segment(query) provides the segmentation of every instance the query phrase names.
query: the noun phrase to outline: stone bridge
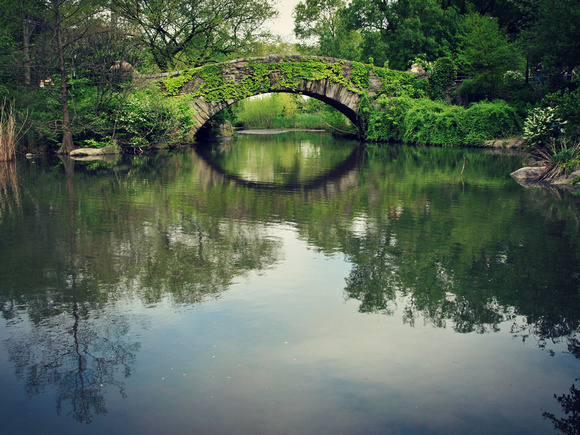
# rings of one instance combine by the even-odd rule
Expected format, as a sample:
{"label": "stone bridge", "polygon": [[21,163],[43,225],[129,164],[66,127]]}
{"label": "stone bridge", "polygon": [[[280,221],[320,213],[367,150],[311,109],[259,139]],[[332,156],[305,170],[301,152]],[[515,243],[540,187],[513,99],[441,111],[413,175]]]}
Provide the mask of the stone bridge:
{"label": "stone bridge", "polygon": [[193,130],[197,132],[209,119],[229,105],[252,96],[266,93],[279,92],[299,93],[323,101],[343,113],[362,132],[362,120],[359,114],[359,105],[363,95],[373,98],[385,91],[388,86],[390,75],[397,74],[400,82],[400,74],[407,74],[409,80],[416,81],[416,75],[334,58],[310,56],[285,56],[274,55],[265,57],[238,59],[170,74],[161,81],[168,96],[188,96],[195,111],[196,124]]}

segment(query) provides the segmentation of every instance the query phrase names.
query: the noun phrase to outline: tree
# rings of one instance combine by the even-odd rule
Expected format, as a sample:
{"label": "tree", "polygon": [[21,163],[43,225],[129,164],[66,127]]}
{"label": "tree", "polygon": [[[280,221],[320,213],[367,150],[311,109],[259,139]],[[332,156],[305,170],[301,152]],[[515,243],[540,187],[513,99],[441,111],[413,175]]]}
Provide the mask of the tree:
{"label": "tree", "polygon": [[305,0],[299,3],[294,7],[293,17],[295,21],[294,33],[298,38],[303,39],[314,37],[320,37],[327,34],[337,37],[337,23],[338,19],[337,12],[346,6],[344,0]]}
{"label": "tree", "polygon": [[69,106],[67,79],[69,69],[65,57],[67,48],[81,39],[86,35],[91,25],[94,25],[94,16],[100,11],[97,0],[51,0],[48,9],[50,16],[49,21],[54,34],[54,48],[58,61],[58,70],[60,77],[60,83],[58,99],[62,109],[62,122],[61,126],[62,136],[61,146],[57,152],[61,154],[68,154],[74,149]]}
{"label": "tree", "polygon": [[[61,154],[68,154],[74,149],[73,138],[73,130],[69,104],[71,96],[71,85],[73,78],[82,79],[83,77],[77,75],[77,69],[85,73],[92,70],[99,75],[98,80],[93,74],[91,82],[97,90],[97,96],[101,99],[94,102],[96,107],[102,100],[104,89],[102,82],[110,79],[111,73],[110,69],[116,60],[126,59],[115,59],[116,55],[123,50],[123,43],[110,37],[116,33],[116,29],[106,23],[108,9],[102,0],[51,0],[47,7],[48,22],[52,38],[48,38],[46,46],[49,53],[45,67],[47,71],[55,70],[58,83],[54,95],[61,107],[62,117],[60,128],[62,135],[61,146],[57,152]],[[104,53],[100,49],[107,40],[115,45]],[[112,89],[110,82],[107,90]]]}
{"label": "tree", "polygon": [[516,66],[519,58],[513,46],[508,42],[507,35],[499,27],[497,19],[489,16],[483,16],[476,12],[471,12],[463,17],[459,39],[460,50],[457,59],[460,71],[470,76],[470,79],[464,81],[462,88],[463,93],[470,101],[497,97],[498,87],[502,80],[502,75],[511,68]]}
{"label": "tree", "polygon": [[360,34],[356,31],[348,29],[342,13],[346,3],[342,0],[306,0],[297,4],[293,13],[295,24],[294,33],[299,39],[308,40],[314,38],[318,44],[318,55],[325,56],[343,58],[351,60],[360,60]]}
{"label": "tree", "polygon": [[578,44],[580,37],[580,3],[576,0],[542,0],[538,10],[538,17],[528,34],[529,38],[530,50],[535,62],[542,60],[546,69],[555,76],[561,74],[565,69],[580,66],[580,52]]}
{"label": "tree", "polygon": [[447,56],[452,56],[456,46],[455,38],[459,16],[456,9],[452,7],[443,9],[439,0],[400,0],[392,2],[377,0],[368,1],[364,0],[353,0],[345,11],[345,16],[350,28],[360,30],[363,40],[362,44],[363,58],[372,57],[380,65],[388,61],[390,66],[397,69],[406,69],[416,57],[421,56],[431,60]]}
{"label": "tree", "polygon": [[0,22],[1,26],[0,35],[0,52],[6,55],[6,60],[2,63],[6,69],[4,73],[6,76],[23,82],[27,85],[31,85],[32,68],[31,45],[32,47],[34,37],[41,29],[44,23],[42,11],[45,6],[39,0],[0,0]]}
{"label": "tree", "polygon": [[260,35],[259,31],[264,21],[275,16],[277,12],[273,9],[272,0],[263,1],[255,0],[146,0],[137,1],[130,0],[111,0],[111,9],[139,32],[138,37],[151,53],[157,66],[164,71],[174,66],[180,60],[195,66],[205,63],[209,60],[230,55],[252,42]]}

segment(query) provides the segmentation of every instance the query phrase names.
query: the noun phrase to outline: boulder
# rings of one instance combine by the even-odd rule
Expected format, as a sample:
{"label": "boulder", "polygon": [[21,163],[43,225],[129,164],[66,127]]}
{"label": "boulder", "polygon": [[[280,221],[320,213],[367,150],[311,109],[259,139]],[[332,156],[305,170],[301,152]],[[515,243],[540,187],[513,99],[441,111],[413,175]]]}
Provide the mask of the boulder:
{"label": "boulder", "polygon": [[70,157],[87,156],[98,156],[105,155],[120,154],[121,151],[117,148],[113,146],[106,146],[102,148],[82,148],[76,149],[70,152]]}
{"label": "boulder", "polygon": [[420,75],[424,75],[426,72],[424,68],[420,65],[417,63],[413,63],[411,67],[410,72],[416,74]]}
{"label": "boulder", "polygon": [[234,129],[233,126],[230,121],[225,121],[225,122],[219,125],[216,131],[216,136],[219,137],[232,137],[234,133]]}
{"label": "boulder", "polygon": [[484,143],[486,147],[502,148],[523,148],[523,140],[517,136],[512,138],[499,139],[489,140],[485,141]]}
{"label": "boulder", "polygon": [[513,179],[519,184],[523,186],[527,186],[534,185],[539,183],[539,177],[545,172],[545,167],[524,167],[515,171],[510,174]]}
{"label": "boulder", "polygon": [[552,181],[552,184],[559,185],[567,185],[574,180],[579,177],[580,177],[580,171],[576,171],[567,176],[565,175],[556,179]]}

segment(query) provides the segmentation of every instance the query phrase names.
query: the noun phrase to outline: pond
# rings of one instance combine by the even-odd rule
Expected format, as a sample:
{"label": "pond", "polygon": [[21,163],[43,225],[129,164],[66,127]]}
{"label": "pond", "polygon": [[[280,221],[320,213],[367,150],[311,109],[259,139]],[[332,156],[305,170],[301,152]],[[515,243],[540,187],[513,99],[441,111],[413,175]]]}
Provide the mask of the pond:
{"label": "pond", "polygon": [[151,156],[123,156],[112,162],[35,158],[3,166],[0,179],[0,414],[3,433],[141,433],[293,433],[507,433],[546,434],[578,423],[578,400],[577,379],[580,375],[580,202],[574,195],[520,187],[508,175],[521,166],[521,157],[501,151],[384,145],[367,147],[322,133],[289,132],[275,135],[238,135],[232,140]]}

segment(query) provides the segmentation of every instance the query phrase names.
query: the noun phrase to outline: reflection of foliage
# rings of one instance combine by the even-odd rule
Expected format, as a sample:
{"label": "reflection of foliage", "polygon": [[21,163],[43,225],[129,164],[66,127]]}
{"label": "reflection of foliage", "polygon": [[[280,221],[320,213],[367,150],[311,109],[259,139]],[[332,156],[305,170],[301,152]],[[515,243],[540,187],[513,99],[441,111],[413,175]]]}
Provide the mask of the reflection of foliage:
{"label": "reflection of foliage", "polygon": [[[478,186],[475,180],[464,185],[452,176],[462,170],[460,152],[452,150],[426,151],[419,148],[406,151],[390,151],[393,163],[380,170],[372,171],[373,207],[358,223],[352,232],[345,231],[339,243],[354,264],[346,283],[345,291],[348,297],[360,300],[360,312],[390,312],[396,300],[405,301],[403,321],[413,324],[420,317],[437,327],[450,326],[458,332],[490,332],[498,330],[500,322],[512,322],[512,334],[523,338],[535,336],[540,347],[546,347],[548,341],[567,341],[572,353],[574,336],[580,328],[579,301],[578,231],[574,224],[578,215],[577,202],[551,202],[549,207],[536,194],[528,199],[513,197],[514,203],[508,204],[506,195],[498,206],[494,185]],[[468,176],[478,166],[476,155],[470,155],[463,175]],[[537,220],[537,210],[542,210],[545,220]],[[480,173],[480,184],[487,177]]]}
{"label": "reflection of foliage", "polygon": [[63,306],[61,314],[43,320],[26,330],[20,325],[22,329],[4,342],[8,349],[11,361],[15,364],[17,377],[26,381],[26,393],[29,398],[44,392],[47,387],[56,389],[57,413],[66,412],[79,422],[89,424],[95,415],[107,415],[105,396],[108,387],[113,387],[118,390],[122,397],[126,396],[124,382],[118,378],[128,378],[131,374],[136,352],[141,348],[139,343],[130,341],[127,337],[129,330],[129,322],[127,318],[109,310],[95,311],[95,307],[75,302],[68,306]]}
{"label": "reflection of foliage", "polygon": [[[554,395],[554,397],[561,406],[566,418],[557,418],[553,413],[545,412],[543,414],[544,418],[551,420],[555,429],[565,434],[580,434],[580,392],[573,383],[570,389],[570,394],[564,394],[560,396]],[[576,381],[580,380],[578,377]]]}
{"label": "reflection of foliage", "polygon": [[19,197],[16,168],[16,164],[13,160],[8,162],[3,162],[0,166],[0,219],[4,211],[11,208],[12,203],[18,206]]}

